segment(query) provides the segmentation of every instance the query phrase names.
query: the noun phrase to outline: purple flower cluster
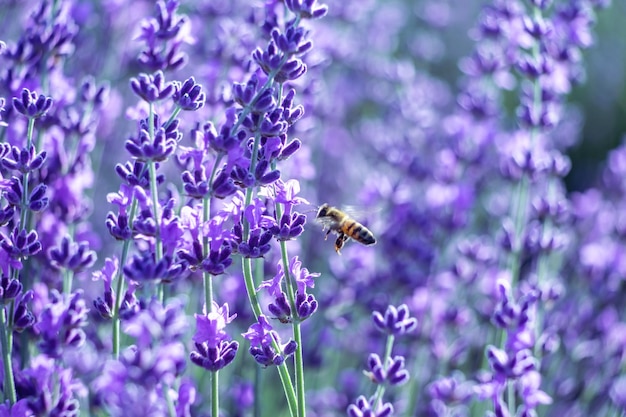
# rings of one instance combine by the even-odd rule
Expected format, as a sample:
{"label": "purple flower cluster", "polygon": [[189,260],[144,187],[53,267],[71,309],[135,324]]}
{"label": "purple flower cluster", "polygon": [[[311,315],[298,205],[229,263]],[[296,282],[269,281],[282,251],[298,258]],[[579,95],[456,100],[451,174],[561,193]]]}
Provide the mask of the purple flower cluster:
{"label": "purple flower cluster", "polygon": [[[512,0],[468,1],[462,7],[440,0],[342,1],[327,6],[316,0],[227,1],[88,2],[39,0],[3,4],[0,58],[0,416],[80,415],[231,416],[256,415],[383,417],[394,415],[473,416],[621,415],[626,408],[624,287],[626,238],[626,144],[611,150],[596,174],[587,168],[621,133],[619,97],[621,54],[598,60],[625,32],[612,22],[621,7],[605,0]],[[349,215],[338,227],[349,237],[365,226],[376,237],[375,247],[347,238],[342,256],[336,255],[312,219],[324,203]],[[594,152],[583,152],[593,131]]]}
{"label": "purple flower cluster", "polygon": [[395,409],[391,403],[383,403],[382,398],[385,392],[385,386],[401,386],[409,381],[409,373],[405,368],[405,359],[402,355],[391,356],[396,336],[403,336],[416,330],[418,323],[414,317],[410,317],[407,305],[397,307],[389,305],[384,314],[374,310],[372,317],[376,327],[380,331],[387,334],[387,337],[384,360],[376,352],[369,355],[367,363],[367,369],[364,373],[377,387],[376,393],[369,400],[362,395],[358,397],[355,403],[348,406],[347,412],[350,417],[361,417],[366,416],[385,417],[393,415]]}

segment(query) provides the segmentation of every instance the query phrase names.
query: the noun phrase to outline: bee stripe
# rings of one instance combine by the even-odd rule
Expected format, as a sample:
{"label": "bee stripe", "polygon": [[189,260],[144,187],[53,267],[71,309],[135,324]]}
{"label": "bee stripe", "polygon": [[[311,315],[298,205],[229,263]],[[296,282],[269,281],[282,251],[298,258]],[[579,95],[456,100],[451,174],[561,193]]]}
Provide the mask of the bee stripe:
{"label": "bee stripe", "polygon": [[365,228],[362,228],[364,229],[360,231],[359,236],[359,241],[364,244],[367,245],[374,244],[376,241],[372,233],[372,232]]}

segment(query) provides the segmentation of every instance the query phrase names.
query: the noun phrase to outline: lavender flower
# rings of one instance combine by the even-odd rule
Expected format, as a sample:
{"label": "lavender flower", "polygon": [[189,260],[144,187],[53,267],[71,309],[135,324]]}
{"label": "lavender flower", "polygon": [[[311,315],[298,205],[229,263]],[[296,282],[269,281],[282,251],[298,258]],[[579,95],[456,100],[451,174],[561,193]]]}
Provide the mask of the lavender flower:
{"label": "lavender flower", "polygon": [[13,98],[13,105],[16,111],[29,118],[35,119],[45,115],[52,105],[52,98],[41,95],[34,91],[24,88],[21,94],[21,98]]}
{"label": "lavender flower", "polygon": [[197,351],[193,351],[190,355],[190,359],[197,365],[210,371],[215,372],[230,364],[235,357],[239,344],[235,341],[230,341],[224,330],[224,329],[237,315],[229,316],[228,307],[228,303],[221,307],[214,303],[211,312],[205,315],[195,315],[196,319],[197,327],[196,333],[193,338]]}
{"label": "lavender flower", "polygon": [[25,415],[40,415],[44,414],[76,416],[79,412],[79,401],[77,397],[85,395],[84,388],[75,377],[71,369],[65,369],[55,363],[54,359],[41,355],[34,358],[30,367],[20,372],[16,377],[16,387],[27,404],[17,408],[25,411]]}
{"label": "lavender flower", "polygon": [[194,78],[190,76],[184,83],[174,82],[174,88],[173,99],[175,104],[179,106],[182,110],[195,111],[199,109],[204,105],[205,95],[202,91],[202,86],[196,83]]}
{"label": "lavender flower", "polygon": [[392,305],[389,305],[383,316],[380,312],[376,311],[372,313],[372,318],[376,326],[379,330],[389,334],[398,335],[402,335],[414,331],[417,327],[417,321],[415,318],[409,317],[408,305],[403,304],[396,308]]}
{"label": "lavender flower", "polygon": [[283,345],[280,343],[280,339],[278,335],[273,329],[266,317],[262,315],[258,317],[258,322],[250,326],[247,332],[242,334],[244,338],[250,341],[249,353],[254,357],[255,361],[264,366],[281,365],[287,357],[291,356],[295,352],[296,346],[295,341],[291,340]]}
{"label": "lavender flower", "polygon": [[[126,4],[39,0],[34,2],[4,2],[0,54],[0,336],[3,370],[1,415],[137,415],[256,414],[388,416],[396,410],[405,415],[614,415],[624,408],[624,258],[626,230],[626,147],[621,144],[601,162],[607,149],[620,141],[620,78],[621,54],[611,52],[623,29],[593,32],[619,14],[602,12],[608,0],[496,0],[466,4],[477,16],[433,0],[336,2],[329,8],[315,0],[197,2],[190,8],[175,0]],[[307,228],[307,213],[323,202],[363,206],[365,212],[356,218],[369,226],[379,242],[375,249],[351,246],[340,259],[322,248],[323,235]],[[248,380],[257,366],[277,368],[281,386]],[[230,331],[243,333],[253,357],[234,359],[239,346]],[[187,325],[192,311],[197,312],[195,334]],[[226,300],[239,319],[214,302]],[[593,151],[585,137],[594,132]]]}
{"label": "lavender flower", "polygon": [[[94,382],[94,389],[101,403],[111,415],[125,415],[125,413],[139,411],[151,413],[164,413],[168,399],[163,396],[163,387],[169,387],[185,369],[184,348],[179,338],[186,331],[187,321],[182,312],[182,304],[174,299],[165,307],[153,299],[145,309],[126,321],[125,331],[135,338],[137,344],[125,350],[119,360],[112,360],[107,363],[102,373]],[[190,399],[183,397],[179,399],[181,409],[185,409]],[[189,392],[190,387],[186,386],[185,390]]]}
{"label": "lavender flower", "polygon": [[12,279],[4,275],[0,276],[0,300],[2,300],[2,304],[6,304],[10,300],[14,299],[22,292],[23,286],[21,282],[17,279]]}
{"label": "lavender flower", "polygon": [[138,59],[141,65],[151,70],[175,70],[182,67],[187,63],[188,59],[187,55],[179,49],[184,43],[189,43],[193,40],[189,34],[189,21],[187,16],[177,14],[177,10],[179,5],[179,1],[158,1],[155,6],[157,14],[155,18],[147,19],[141,22],[141,29],[138,39],[146,43],[146,48],[141,53]]}
{"label": "lavender flower", "polygon": [[86,335],[83,329],[87,324],[87,316],[88,310],[82,297],[82,292],[78,291],[69,296],[59,294],[55,289],[49,293],[48,302],[45,308],[40,314],[39,321],[35,326],[35,330],[39,333],[40,339],[39,347],[40,351],[52,358],[59,358],[64,351],[68,348],[79,348],[85,343]]}
{"label": "lavender flower", "polygon": [[154,75],[142,74],[137,78],[131,79],[130,86],[135,94],[147,102],[154,102],[166,99],[174,93],[174,84],[165,82],[164,74],[160,71],[157,71]]}
{"label": "lavender flower", "polygon": [[393,415],[394,409],[391,403],[387,403],[381,404],[375,408],[372,399],[368,401],[365,397],[361,396],[356,400],[355,404],[350,404],[347,410],[348,416],[353,417],[363,417],[367,416],[382,417],[387,417]]}
{"label": "lavender flower", "polygon": [[49,255],[51,259],[51,264],[59,268],[66,268],[75,272],[81,272],[92,266],[96,260],[96,255],[94,251],[90,250],[87,242],[79,242],[81,243],[72,242],[68,236],[65,236],[61,241],[60,247],[51,248],[49,251]]}

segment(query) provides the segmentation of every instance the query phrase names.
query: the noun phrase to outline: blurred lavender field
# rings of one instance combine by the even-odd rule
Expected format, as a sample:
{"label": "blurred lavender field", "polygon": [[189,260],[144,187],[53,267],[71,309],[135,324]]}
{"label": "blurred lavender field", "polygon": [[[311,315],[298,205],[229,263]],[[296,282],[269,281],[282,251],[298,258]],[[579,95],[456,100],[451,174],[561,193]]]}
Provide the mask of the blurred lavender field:
{"label": "blurred lavender field", "polygon": [[[626,416],[626,166],[625,119],[626,3],[607,0],[221,1],[0,1],[0,346],[2,351],[0,416],[377,416]],[[342,208],[375,234],[377,244],[368,247],[350,239],[338,255],[315,215],[323,203]]]}

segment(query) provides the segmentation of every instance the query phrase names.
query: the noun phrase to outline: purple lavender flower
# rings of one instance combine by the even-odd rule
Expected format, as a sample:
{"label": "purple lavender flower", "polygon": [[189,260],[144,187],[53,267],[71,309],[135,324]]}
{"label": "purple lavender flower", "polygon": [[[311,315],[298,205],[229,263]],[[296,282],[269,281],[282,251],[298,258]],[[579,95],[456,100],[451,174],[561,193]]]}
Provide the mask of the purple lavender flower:
{"label": "purple lavender flower", "polygon": [[194,78],[190,76],[184,83],[174,82],[174,88],[173,99],[175,104],[183,110],[190,111],[195,111],[203,107],[206,98],[204,93],[202,91],[202,86],[196,83]]}
{"label": "purple lavender flower", "polygon": [[367,365],[368,369],[365,373],[369,376],[371,380],[377,384],[382,384],[387,382],[391,385],[401,385],[407,382],[409,378],[409,372],[404,368],[405,358],[401,356],[396,356],[392,358],[387,358],[387,363],[383,365],[383,362],[378,354],[370,354]]}
{"label": "purple lavender flower", "polygon": [[54,247],[50,249],[48,254],[51,259],[51,264],[58,268],[66,268],[76,273],[84,271],[93,265],[96,260],[96,253],[89,249],[88,242],[82,242],[78,243],[71,241],[70,236],[64,236],[62,239],[59,247]]}
{"label": "purple lavender flower", "polygon": [[428,388],[428,392],[433,401],[439,401],[443,403],[447,406],[453,406],[457,404],[463,404],[467,402],[471,399],[473,391],[472,389],[473,385],[472,383],[466,381],[464,376],[459,371],[448,377],[444,377],[436,380],[431,383]]}
{"label": "purple lavender flower", "polygon": [[154,75],[140,74],[138,78],[132,78],[130,84],[131,88],[135,94],[147,102],[155,102],[166,99],[174,93],[174,83],[165,83],[165,78],[163,72],[157,71]]}
{"label": "purple lavender flower", "polygon": [[[23,196],[25,191],[22,180],[15,177],[13,177],[10,182],[4,186],[5,192],[4,194],[8,202],[11,206],[18,207],[23,210],[26,208],[34,212],[39,212],[45,209],[49,205],[49,200],[46,196],[47,186],[44,184],[39,184],[29,193],[28,197]],[[22,208],[24,202],[26,203],[26,207]]]}
{"label": "purple lavender flower", "polygon": [[39,349],[50,357],[55,358],[59,358],[66,348],[79,348],[85,343],[86,335],[83,328],[87,325],[87,318],[88,310],[82,295],[82,291],[78,291],[70,295],[65,294],[61,295],[56,290],[52,290],[48,295],[48,301],[40,315],[39,320],[35,327],[40,337]]}
{"label": "purple lavender flower", "polygon": [[375,409],[375,401],[372,399],[368,400],[363,396],[359,396],[354,404],[350,404],[347,409],[348,416],[353,417],[364,417],[368,416],[379,417],[387,417],[393,415],[394,409],[391,403],[379,403]]}
{"label": "purple lavender flower", "polygon": [[8,277],[3,274],[0,278],[0,299],[2,304],[6,304],[10,300],[14,299],[22,292],[23,286],[21,282],[17,279]]}
{"label": "purple lavender flower", "polygon": [[7,144],[6,153],[2,158],[0,162],[5,169],[20,171],[22,174],[40,169],[46,160],[47,152],[43,151],[37,153],[34,146],[31,146],[27,149],[19,148],[15,146],[11,147]]}
{"label": "purple lavender flower", "polygon": [[[54,359],[42,355],[38,355],[32,359],[29,367],[16,374],[16,388],[28,405],[28,410],[34,415],[60,415],[77,416],[79,412],[79,402],[77,397],[83,393],[83,387],[73,374],[72,369],[65,369],[57,364]],[[23,404],[22,409],[27,409]]]}
{"label": "purple lavender flower", "polygon": [[177,299],[173,299],[165,306],[156,300],[150,300],[146,309],[142,311],[125,324],[125,331],[136,339],[138,347],[145,347],[154,346],[156,342],[162,342],[166,344],[172,342],[178,342],[188,326],[186,317],[181,312],[184,303]]}
{"label": "purple lavender flower", "polygon": [[255,199],[253,203],[244,209],[244,216],[248,223],[250,228],[249,237],[247,241],[243,241],[243,234],[244,226],[239,223],[235,225],[234,230],[235,241],[238,243],[237,249],[239,253],[248,258],[254,258],[261,257],[271,249],[270,242],[273,236],[269,229],[273,226],[275,222],[273,218],[264,213],[265,210],[263,202],[259,199]]}
{"label": "purple lavender flower", "polygon": [[377,328],[381,331],[389,334],[398,335],[402,335],[414,331],[417,327],[417,319],[409,317],[408,305],[404,304],[396,308],[394,305],[389,305],[383,316],[380,312],[376,311],[372,313],[372,318]]}
{"label": "purple lavender flower", "polygon": [[13,98],[13,105],[16,111],[29,118],[35,119],[45,115],[52,105],[52,98],[41,95],[34,91],[24,88],[22,91],[20,98]]}
{"label": "purple lavender flower", "polygon": [[112,289],[111,285],[116,274],[119,268],[119,263],[117,259],[107,258],[101,271],[97,271],[93,273],[93,281],[102,280],[104,285],[104,297],[98,297],[92,302],[96,310],[103,318],[110,319],[113,313],[115,298],[117,296]]}
{"label": "purple lavender flower", "polygon": [[[264,366],[281,365],[287,357],[291,356],[295,352],[296,346],[295,341],[291,340],[285,344],[281,345],[279,336],[273,329],[266,317],[264,315],[260,315],[257,323],[251,325],[246,333],[242,334],[244,338],[250,341],[250,345],[249,352],[259,364]],[[274,343],[280,348],[279,352],[275,350]]]}
{"label": "purple lavender flower", "polygon": [[318,303],[313,294],[309,294],[297,292],[296,295],[295,305],[298,317],[301,321],[306,319],[310,317],[317,311],[318,307]]}
{"label": "purple lavender flower", "polygon": [[14,228],[10,236],[7,236],[0,232],[0,245],[8,255],[15,259],[26,258],[35,255],[41,251],[42,247],[41,243],[38,239],[38,233],[34,230],[28,232],[24,229],[20,230]]}
{"label": "purple lavender flower", "polygon": [[318,4],[316,0],[287,0],[286,4],[290,11],[303,18],[308,19],[317,19],[325,16],[328,11],[328,7],[325,5]]}
{"label": "purple lavender flower", "polygon": [[191,352],[190,358],[193,363],[210,371],[215,372],[230,364],[235,357],[239,344],[235,341],[230,341],[224,330],[226,326],[236,317],[236,314],[229,316],[228,307],[228,303],[221,307],[214,303],[211,312],[201,315],[195,314],[197,329],[193,338],[197,351]]}
{"label": "purple lavender flower", "polygon": [[4,404],[0,404],[0,416],[5,417],[34,417],[35,415],[28,405],[28,399],[22,399],[11,405],[8,401]]}
{"label": "purple lavender flower", "polygon": [[127,140],[125,146],[127,151],[135,158],[141,161],[154,161],[161,162],[169,158],[174,152],[182,136],[178,129],[179,122],[176,120],[164,126],[160,125],[159,117],[157,115],[154,119],[154,133],[152,137],[149,128],[149,120],[141,120],[138,135]]}
{"label": "purple lavender flower", "polygon": [[17,296],[15,300],[15,308],[13,316],[13,330],[17,332],[21,332],[28,328],[32,327],[36,323],[36,318],[32,311],[26,305],[31,303],[34,297],[34,293],[32,290],[28,290]]}
{"label": "purple lavender flower", "polygon": [[153,253],[149,252],[145,252],[139,255],[134,255],[130,264],[123,267],[124,274],[130,279],[138,283],[149,281],[170,282],[180,278],[185,271],[185,264],[177,262],[170,256],[166,255],[157,262]]}
{"label": "purple lavender flower", "polygon": [[180,51],[181,46],[186,43],[191,43],[193,39],[189,33],[189,20],[187,16],[176,14],[179,6],[179,1],[162,1],[157,2],[155,6],[157,14],[155,18],[147,19],[141,22],[141,29],[138,39],[146,43],[146,48],[140,54],[138,60],[143,66],[150,70],[175,70],[183,67],[188,62],[188,55]]}
{"label": "purple lavender flower", "polygon": [[[187,328],[187,321],[182,311],[183,303],[173,299],[166,307],[156,300],[151,300],[144,310],[125,321],[125,331],[135,338],[137,344],[125,350],[119,360],[111,360],[105,366],[102,373],[94,382],[94,390],[100,401],[112,415],[120,416],[130,412],[162,413],[166,408],[167,399],[163,397],[163,389],[172,385],[174,381],[185,369],[185,350],[180,340]],[[191,398],[183,397],[180,406],[184,409]],[[185,392],[190,393],[188,386]]]}
{"label": "purple lavender flower", "polygon": [[291,308],[287,299],[287,295],[282,291],[278,296],[276,296],[273,302],[269,303],[267,307],[269,312],[273,314],[273,318],[278,319],[282,323],[287,323],[292,322],[292,315]]}

